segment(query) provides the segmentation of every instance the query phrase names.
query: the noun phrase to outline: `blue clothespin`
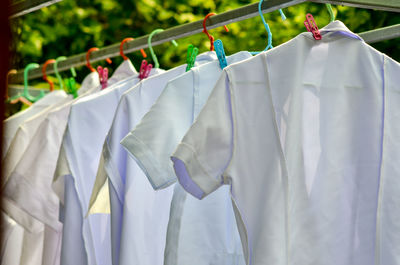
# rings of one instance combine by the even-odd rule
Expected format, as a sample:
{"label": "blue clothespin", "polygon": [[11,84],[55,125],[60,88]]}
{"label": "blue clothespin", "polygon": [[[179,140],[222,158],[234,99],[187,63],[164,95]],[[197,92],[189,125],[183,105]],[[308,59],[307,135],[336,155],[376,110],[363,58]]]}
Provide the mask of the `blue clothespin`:
{"label": "blue clothespin", "polygon": [[215,41],[214,42],[215,52],[216,52],[220,65],[221,69],[223,69],[228,65],[227,63],[226,56],[224,50],[222,41],[219,39]]}

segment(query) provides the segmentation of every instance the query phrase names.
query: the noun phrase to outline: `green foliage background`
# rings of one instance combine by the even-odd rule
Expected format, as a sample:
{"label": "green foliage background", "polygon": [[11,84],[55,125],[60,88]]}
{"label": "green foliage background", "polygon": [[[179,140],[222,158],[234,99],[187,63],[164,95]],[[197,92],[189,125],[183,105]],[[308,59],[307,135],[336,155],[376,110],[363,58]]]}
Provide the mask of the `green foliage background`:
{"label": "green foliage background", "polygon": [[[138,37],[149,33],[156,28],[166,28],[203,19],[206,14],[213,12],[219,13],[240,7],[255,2],[250,0],[233,0],[227,1],[193,0],[189,1],[177,0],[162,1],[158,0],[139,0],[135,1],[127,0],[116,1],[110,0],[65,0],[61,2],[16,19],[11,20],[14,41],[11,48],[14,53],[11,63],[10,68],[20,69],[32,62],[43,63],[45,60],[63,55],[68,56],[84,52],[93,46],[100,47],[119,42],[126,37]],[[329,23],[329,15],[324,4],[304,3],[284,9],[288,20],[282,21],[278,11],[264,15],[273,33],[273,45],[276,46],[289,40],[305,30],[303,23],[306,13],[312,13],[320,28]],[[228,25],[230,32],[226,33],[222,28],[211,30],[212,35],[223,40],[225,51],[227,55],[243,50],[257,51],[265,48],[267,40],[265,29],[259,17],[256,17]],[[352,31],[357,33],[381,27],[400,23],[400,15],[393,13],[338,6],[333,6],[337,19],[343,21]],[[200,52],[207,51],[209,47],[209,39],[203,34],[197,34],[193,36],[177,40],[180,46],[176,48],[169,43],[157,46],[154,49],[159,59],[161,68],[168,69],[185,62],[186,50],[189,42],[200,48]],[[400,62],[399,39],[379,43],[372,46]],[[139,52],[128,55],[134,63],[137,69],[142,58]],[[78,77],[77,82],[81,81],[89,72],[85,66],[77,69]],[[114,69],[122,62],[122,58],[114,58],[113,63],[109,68]],[[64,78],[70,73],[64,72]],[[105,61],[99,63],[105,65]]]}

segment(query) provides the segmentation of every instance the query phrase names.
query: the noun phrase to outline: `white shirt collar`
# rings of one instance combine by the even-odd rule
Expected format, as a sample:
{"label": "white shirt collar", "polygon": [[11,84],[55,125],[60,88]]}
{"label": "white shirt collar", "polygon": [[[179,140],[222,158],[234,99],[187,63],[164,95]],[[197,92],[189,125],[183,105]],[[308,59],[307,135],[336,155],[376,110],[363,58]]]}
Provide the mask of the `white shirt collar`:
{"label": "white shirt collar", "polygon": [[64,90],[55,90],[51,92],[45,95],[45,96],[34,103],[35,106],[49,106],[53,104],[58,100],[61,98],[67,98],[68,96]]}
{"label": "white shirt collar", "polygon": [[96,87],[100,85],[99,78],[99,76],[97,72],[92,72],[86,76],[83,81],[79,90],[78,89],[78,94],[81,95],[92,89],[94,87]]}
{"label": "white shirt collar", "polygon": [[[348,29],[344,24],[344,23],[338,20],[335,20],[327,25],[321,29],[320,28],[320,32],[322,36],[322,41],[330,41],[338,39],[341,37],[347,37],[362,40],[362,38]],[[311,32],[305,32],[300,35],[304,35],[306,37],[314,39]]]}

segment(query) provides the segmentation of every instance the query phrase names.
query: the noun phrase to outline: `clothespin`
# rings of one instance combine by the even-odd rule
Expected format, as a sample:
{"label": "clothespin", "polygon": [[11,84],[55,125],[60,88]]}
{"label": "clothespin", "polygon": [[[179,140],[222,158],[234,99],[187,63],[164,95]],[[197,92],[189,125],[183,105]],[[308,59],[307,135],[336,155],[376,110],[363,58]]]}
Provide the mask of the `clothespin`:
{"label": "clothespin", "polygon": [[77,98],[78,96],[76,85],[75,76],[76,78],[76,72],[74,67],[71,67],[70,71],[72,76],[68,78],[64,79],[64,81],[66,84],[66,89],[68,94],[72,94],[74,98]]}
{"label": "clothespin", "polygon": [[317,25],[312,15],[313,14],[308,13],[306,16],[306,21],[305,19],[304,24],[307,30],[308,31],[312,33],[315,40],[320,40],[322,39],[322,35],[321,35]]}
{"label": "clothespin", "polygon": [[99,75],[101,86],[102,84],[102,89],[106,88],[107,87],[108,79],[108,68],[106,67],[102,68],[104,67],[98,66],[97,69]]}
{"label": "clothespin", "polygon": [[76,82],[74,77],[69,77],[71,78],[65,79],[65,82],[67,86],[67,92],[68,94],[72,94],[74,98],[77,98],[78,96],[76,86]]}
{"label": "clothespin", "polygon": [[187,64],[186,71],[189,71],[194,65],[196,58],[198,54],[198,48],[191,44],[188,46],[186,62]]}
{"label": "clothespin", "polygon": [[215,52],[216,52],[220,65],[221,69],[223,69],[228,65],[227,63],[226,56],[224,50],[222,41],[218,39],[219,40],[214,41]]}
{"label": "clothespin", "polygon": [[140,70],[139,73],[139,77],[141,80],[144,79],[148,77],[153,66],[152,64],[148,64],[146,60],[143,60],[141,64]]}

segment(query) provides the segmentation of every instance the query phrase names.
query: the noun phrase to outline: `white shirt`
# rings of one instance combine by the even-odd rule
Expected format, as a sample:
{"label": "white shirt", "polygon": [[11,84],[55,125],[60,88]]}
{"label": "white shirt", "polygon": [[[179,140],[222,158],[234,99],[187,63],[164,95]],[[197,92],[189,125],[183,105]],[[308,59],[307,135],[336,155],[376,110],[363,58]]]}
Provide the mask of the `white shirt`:
{"label": "white shirt", "polygon": [[18,128],[23,122],[50,107],[51,108],[60,104],[58,103],[63,100],[67,97],[66,93],[62,90],[56,90],[47,94],[42,98],[33,104],[28,108],[4,120],[3,124],[4,130],[3,134],[2,151],[2,158],[4,158],[18,129]]}
{"label": "white shirt", "polygon": [[[61,230],[62,226],[58,221],[58,199],[52,191],[51,186],[52,180],[62,138],[68,117],[69,112],[69,108],[72,102],[70,97],[69,102],[53,110],[39,113],[42,115],[23,123],[20,128],[29,128],[29,130],[24,130],[27,134],[27,138],[16,138],[16,140],[25,143],[24,150],[21,154],[18,162],[10,173],[8,180],[4,188],[4,195],[6,212],[12,216],[15,220],[25,228],[22,251],[23,259],[30,264],[59,264],[60,249],[61,243]],[[91,82],[97,74],[91,74],[83,81],[81,93],[85,94],[89,93],[98,87],[98,82]],[[36,129],[33,125],[35,121],[41,125]],[[21,149],[10,149],[10,151],[17,151]],[[22,137],[22,134],[16,136]],[[34,255],[31,251],[35,251]]]}
{"label": "white shirt", "polygon": [[[42,115],[43,115],[62,102],[69,99],[67,95],[64,91],[57,90],[47,94],[41,99],[36,102],[29,108],[10,117],[3,122],[4,123],[2,155],[3,163],[3,176],[1,186],[3,186],[10,173],[5,172],[16,165],[26,146],[25,136],[29,135],[32,136],[40,124]],[[4,240],[3,251],[1,254],[1,258],[2,264],[12,265],[13,264],[22,264],[21,257],[22,246],[24,239],[24,228],[10,218],[7,214],[2,213],[2,217],[5,229],[2,234],[5,235]],[[27,122],[27,120],[35,120],[35,117],[40,117],[40,122]],[[24,124],[22,129],[18,127],[22,124]],[[25,235],[25,241],[27,241],[28,235]],[[12,141],[15,137],[18,140]],[[11,144],[11,149],[8,153],[9,148]],[[23,136],[20,135],[22,132]]]}
{"label": "white shirt", "polygon": [[[218,60],[195,67],[188,72],[170,81],[156,102],[133,131],[128,134],[120,143],[134,156],[155,189],[163,188],[177,181],[170,156],[199,113],[222,72]],[[164,264],[169,265],[202,264],[206,265],[211,264],[245,264],[239,236],[235,223],[233,210],[230,201],[230,196],[228,187],[219,190],[214,194],[203,201],[198,200],[192,196],[187,196],[187,192],[178,184],[174,189],[169,218]],[[229,65],[251,57],[249,52],[240,52],[226,58]]]}
{"label": "white shirt", "polygon": [[[163,264],[163,260],[170,204],[173,189],[169,188],[156,192],[152,188],[141,170],[133,159],[128,158],[127,153],[120,144],[123,137],[132,130],[150,108],[164,89],[168,81],[184,73],[187,65],[181,65],[162,74],[146,79],[125,93],[120,101],[110,130],[104,144],[103,154],[104,164],[99,167],[98,176],[108,176],[111,183],[109,187],[111,205],[113,249],[113,264],[133,264],[150,265]],[[197,56],[196,63],[201,64],[215,59],[215,53],[208,52]]]}
{"label": "white shirt", "polygon": [[[41,111],[32,116],[28,117],[28,115],[22,115],[27,120],[22,120],[22,117],[14,120],[10,120],[9,125],[16,124],[12,121],[18,121],[18,126],[12,141],[9,146],[7,153],[4,155],[3,160],[4,167],[2,185],[5,183],[15,168],[16,164],[18,163],[31,140],[37,129],[43,121],[48,113],[55,108],[67,102],[72,100],[72,96],[68,96],[64,91],[60,90],[56,90],[48,94],[41,100],[45,99],[52,100],[52,104],[48,103],[47,107],[42,107]],[[40,107],[38,106],[30,113],[34,113]],[[6,131],[10,131],[12,127],[9,127],[9,130],[6,129]],[[37,103],[41,101],[40,100],[35,103],[32,107]]]}
{"label": "white shirt", "polygon": [[[36,113],[36,114],[20,124],[11,144],[9,150],[5,156],[3,162],[4,166],[3,179],[3,184],[5,182],[13,171],[16,165],[20,159],[31,140],[37,129],[45,118],[48,113],[56,107],[63,105],[64,103],[72,101],[72,96],[68,95],[62,90],[57,90],[48,94],[30,107],[32,107],[36,104],[40,103],[42,105],[48,104],[50,105],[39,112],[33,111],[29,113]],[[97,72],[92,72],[84,79],[78,92],[78,96],[85,96],[100,89],[99,84],[99,77]],[[28,115],[24,113],[24,117],[28,117]],[[14,120],[12,120],[12,124],[14,124]],[[21,120],[21,117],[16,120]],[[38,109],[39,105],[35,108]],[[110,79],[111,83],[112,79]]]}
{"label": "white shirt", "polygon": [[[59,194],[60,197],[64,197],[65,217],[64,224],[66,228],[63,232],[63,241],[61,257],[61,264],[111,264],[111,258],[110,219],[109,215],[100,214],[90,216],[84,219],[89,201],[90,192],[93,185],[101,151],[101,147],[111,123],[120,97],[124,91],[136,84],[139,80],[132,64],[128,61],[124,61],[114,74],[119,81],[99,92],[81,99],[74,103],[71,109],[67,128],[63,142],[63,148],[66,156],[57,163],[69,163],[65,165],[57,165],[58,169],[55,178],[65,184],[64,194]],[[59,187],[55,183],[56,191],[64,190]],[[155,69],[152,74],[159,72],[161,70]]]}
{"label": "white shirt", "polygon": [[349,265],[394,265],[400,263],[400,228],[398,222],[400,215],[399,147],[397,141],[399,134],[399,87],[400,65],[368,45],[338,21],[334,21],[321,30],[323,40],[316,41],[309,32],[301,34],[285,44],[238,64],[227,67],[198,118],[185,136],[172,157],[176,173],[182,186],[196,197],[203,198],[224,184],[229,184],[239,230],[248,264]]}
{"label": "white shirt", "polygon": [[[2,185],[4,184],[14,170],[16,165],[19,161],[35,133],[38,128],[44,120],[49,112],[55,108],[64,104],[67,102],[72,102],[72,96],[68,95],[62,90],[57,90],[47,94],[45,98],[52,101],[51,105],[22,123],[19,127],[7,153],[3,160],[4,168]],[[99,85],[99,77],[97,72],[92,72],[84,79],[78,93],[81,96],[85,96],[100,89]],[[35,104],[43,100],[42,99],[35,103]],[[50,95],[54,95],[51,98]]]}
{"label": "white shirt", "polygon": [[[4,151],[9,146],[7,153],[3,155],[3,176],[1,186],[3,187],[19,161],[33,136],[48,112],[59,105],[69,101],[73,98],[67,95],[64,91],[57,90],[45,95],[46,96],[33,104],[30,108],[11,117],[4,122],[5,127],[5,140]],[[7,227],[11,230],[8,234],[6,249],[1,259],[6,265],[17,264],[42,264],[43,232],[44,226],[39,222],[34,220],[23,212],[19,207],[4,197],[2,207],[7,214],[4,221],[13,225]],[[21,216],[21,213],[27,219],[32,219],[28,222],[32,225],[28,227],[23,223],[18,223],[18,218],[15,220],[8,216]],[[10,144],[10,139],[13,139]]]}
{"label": "white shirt", "polygon": [[[59,264],[59,257],[60,253],[62,225],[58,220],[59,211],[58,210],[59,203],[57,197],[52,190],[51,185],[59,151],[69,112],[69,102],[67,106],[63,106],[51,112],[40,126],[13,173],[11,175],[4,189],[4,196],[15,204],[32,217],[44,224],[44,240],[43,255],[41,264]],[[17,222],[22,222],[23,215]]]}

